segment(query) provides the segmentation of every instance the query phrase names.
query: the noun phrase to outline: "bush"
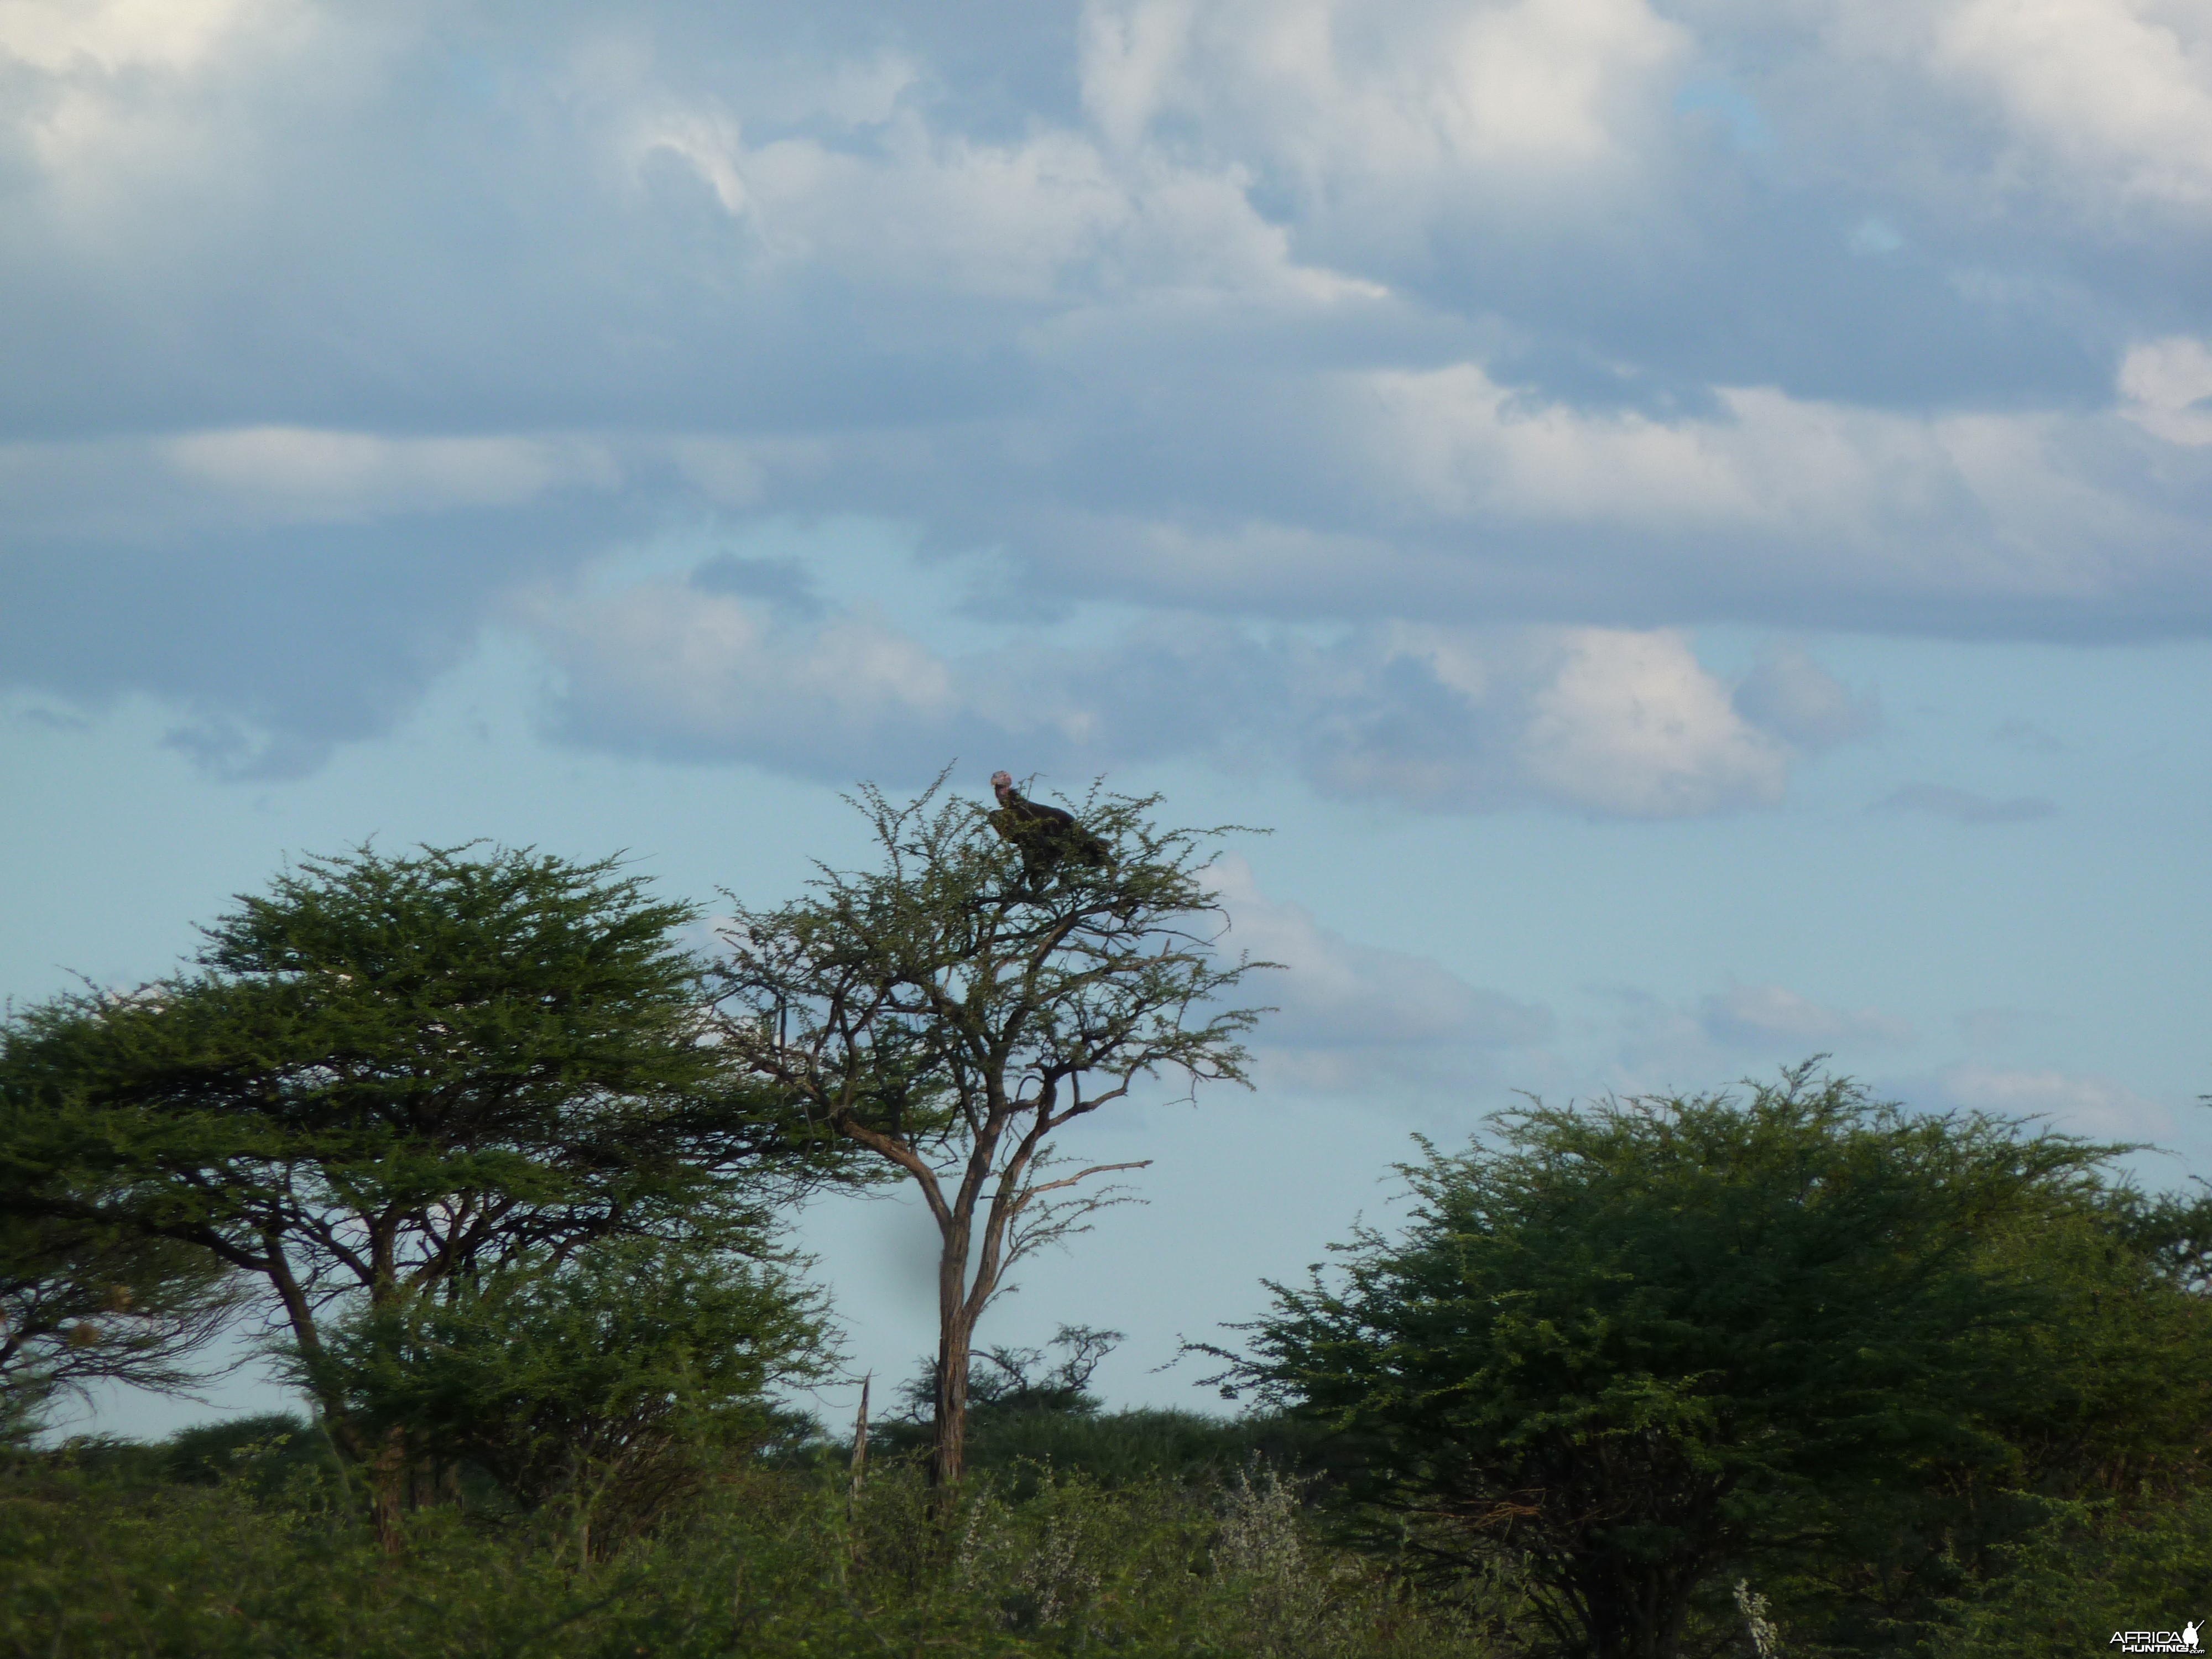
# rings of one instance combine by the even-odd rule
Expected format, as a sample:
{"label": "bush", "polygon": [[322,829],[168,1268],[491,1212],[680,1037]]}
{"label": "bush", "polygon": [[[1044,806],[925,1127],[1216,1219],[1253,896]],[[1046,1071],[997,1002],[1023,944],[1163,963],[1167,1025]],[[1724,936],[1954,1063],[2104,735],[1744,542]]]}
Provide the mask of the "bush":
{"label": "bush", "polygon": [[562,1262],[520,1264],[449,1294],[394,1301],[343,1324],[301,1369],[322,1397],[340,1401],[349,1422],[374,1436],[401,1436],[410,1458],[449,1484],[464,1462],[486,1471],[519,1505],[559,1510],[581,1551],[604,1553],[699,1486],[711,1468],[777,1435],[770,1389],[822,1374],[825,1334],[817,1301],[770,1267],[648,1239],[618,1239],[590,1245]]}
{"label": "bush", "polygon": [[1562,1651],[1658,1659],[1741,1627],[1729,1585],[1747,1566],[1793,1618],[1841,1644],[1889,1650],[1996,1573],[2006,1545],[2057,1498],[2106,1492],[2151,1476],[2185,1485],[2197,1479],[2212,1366],[2212,1310],[2130,1241],[2142,1214],[2105,1184],[2107,1149],[1986,1117],[1916,1117],[1805,1067],[1740,1098],[1726,1095],[1533,1109],[1503,1119],[1499,1139],[1407,1170],[1420,1205],[1402,1242],[1366,1234],[1351,1250],[1346,1283],[1285,1291],[1234,1374],[1324,1424],[1364,1436],[1363,1483],[1378,1544],[1452,1569],[1525,1569],[1534,1611]]}
{"label": "bush", "polygon": [[2152,1626],[2179,1630],[2186,1619],[2203,1620],[2212,1603],[2212,1493],[2200,1490],[2131,1511],[2114,1503],[2050,1504],[2044,1522],[2001,1551],[2000,1571],[1966,1583],[1962,1594],[1945,1605],[1919,1645],[1926,1659],[2014,1659],[2014,1656],[2110,1651],[2113,1632]]}
{"label": "bush", "polygon": [[[1109,1651],[1134,1659],[1469,1659],[1502,1650],[1474,1637],[1460,1613],[1419,1601],[1369,1563],[1323,1540],[1292,1483],[1138,1480],[1111,1490],[1079,1477],[1033,1471],[1021,1487],[983,1475],[964,1487],[948,1526],[925,1523],[930,1492],[914,1464],[878,1469],[854,1505],[837,1469],[774,1469],[746,1458],[727,1459],[655,1529],[584,1561],[552,1518],[429,1508],[403,1517],[405,1552],[392,1559],[331,1472],[301,1467],[276,1484],[267,1479],[283,1448],[249,1452],[210,1485],[200,1473],[223,1460],[186,1456],[175,1441],[125,1474],[103,1450],[18,1457],[0,1470],[0,1651],[69,1656],[348,1654],[349,1659],[656,1655],[656,1659],[848,1659],[854,1654],[1019,1656]],[[163,1466],[191,1469],[189,1482],[158,1478]]]}

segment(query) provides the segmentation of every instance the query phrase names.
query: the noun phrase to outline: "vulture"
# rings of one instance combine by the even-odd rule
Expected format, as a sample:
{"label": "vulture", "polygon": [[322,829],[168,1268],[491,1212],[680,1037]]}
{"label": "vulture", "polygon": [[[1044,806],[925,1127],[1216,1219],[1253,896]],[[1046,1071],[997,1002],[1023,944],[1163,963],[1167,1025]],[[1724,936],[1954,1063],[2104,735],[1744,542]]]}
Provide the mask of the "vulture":
{"label": "vulture", "polygon": [[1030,801],[1014,788],[1012,775],[1003,770],[994,773],[991,781],[1000,806],[988,816],[991,825],[1003,839],[1012,844],[1021,857],[1024,880],[1030,885],[1056,872],[1064,863],[1095,869],[1107,868],[1114,862],[1104,841],[1085,829],[1071,813],[1060,808]]}

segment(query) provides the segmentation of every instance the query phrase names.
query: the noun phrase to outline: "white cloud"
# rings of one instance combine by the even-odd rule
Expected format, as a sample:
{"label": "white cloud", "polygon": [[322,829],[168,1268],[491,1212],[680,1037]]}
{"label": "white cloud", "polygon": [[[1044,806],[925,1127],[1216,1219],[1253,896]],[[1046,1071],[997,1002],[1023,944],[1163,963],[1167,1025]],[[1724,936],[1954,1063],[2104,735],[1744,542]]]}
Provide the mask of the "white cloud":
{"label": "white cloud", "polygon": [[1778,1049],[1786,1050],[1785,1060],[1847,1044],[1855,1047],[1910,1042],[1915,1035],[1910,1024],[1871,1007],[1842,1009],[1820,1004],[1782,986],[1739,985],[1702,1000],[1698,1019],[1708,1036],[1726,1046],[1773,1054]]}
{"label": "white cloud", "polygon": [[1558,677],[1534,696],[1533,718],[1522,743],[1530,776],[1544,793],[1598,810],[1636,817],[1693,814],[1778,799],[1786,781],[1786,758],[1780,744],[1742,720],[1717,681],[1698,664],[1684,638],[1669,631],[1645,634],[1586,629],[1569,633]]}
{"label": "white cloud", "polygon": [[1529,404],[1474,363],[1463,363],[1435,371],[1378,373],[1363,388],[1384,416],[1370,433],[1378,461],[1407,477],[1434,509],[1458,516],[1487,509],[1525,518],[1580,520],[1728,520],[1759,514],[1759,495],[1730,451],[1731,434],[1712,422],[1662,422],[1638,413],[1592,416],[1560,403]]}
{"label": "white cloud", "polygon": [[581,733],[678,752],[737,754],[819,775],[868,774],[892,752],[923,744],[924,771],[943,763],[938,741],[965,711],[951,669],[915,641],[871,616],[846,612],[812,629],[780,628],[763,605],[666,580],[649,580],[620,592],[576,599],[536,598],[526,611],[566,675],[565,722]]}
{"label": "white cloud", "polygon": [[365,433],[272,426],[190,434],[165,441],[161,448],[170,467],[183,479],[236,502],[244,510],[291,521],[342,521],[467,507],[516,506],[566,485],[611,489],[621,483],[620,471],[605,448],[585,440],[511,437],[392,438]]}
{"label": "white cloud", "polygon": [[1136,3],[1114,4],[1094,2],[1085,6],[1081,23],[1082,94],[1085,108],[1119,149],[1134,149],[1166,99],[1170,81],[1190,50],[1195,0],[1137,0]]}
{"label": "white cloud", "polygon": [[[2026,586],[2076,581],[2109,562],[2103,546],[2073,548],[2039,530],[2056,514],[2065,531],[2118,505],[2064,459],[2063,435],[2048,415],[1905,416],[1796,398],[1772,388],[1718,388],[1719,415],[1662,419],[1638,412],[1592,412],[1514,392],[1474,363],[1431,371],[1376,373],[1364,388],[1382,415],[1368,434],[1378,476],[1397,475],[1438,516],[1451,520],[1745,532],[1820,559],[1851,549],[1886,577]],[[2002,527],[1995,548],[1986,536],[1951,547],[1947,526],[1967,517]]]}
{"label": "white cloud", "polygon": [[1550,1036],[1554,1024],[1549,1012],[1474,986],[1432,958],[1358,944],[1321,925],[1305,908],[1263,896],[1247,860],[1231,854],[1216,865],[1212,878],[1233,925],[1224,945],[1281,965],[1284,971],[1254,979],[1252,995],[1276,1006],[1255,1038],[1265,1083],[1328,1092],[1345,1092],[1409,1082],[1465,1087],[1484,1065],[1484,1054],[1539,1043]]}
{"label": "white cloud", "polygon": [[1517,185],[1627,167],[1664,76],[1686,53],[1686,33],[1639,0],[1499,0],[1468,6],[1415,3],[1383,11],[1334,0],[1091,0],[1083,20],[1085,106],[1115,144],[1133,149],[1164,120],[1194,121],[1218,145],[1235,144],[1284,167],[1316,194],[1362,180],[1395,195],[1433,191],[1455,174],[1485,173]]}
{"label": "white cloud", "polygon": [[[215,556],[242,531],[283,526],[353,526],[407,520],[411,540],[443,539],[455,526],[448,514],[490,514],[506,540],[518,516],[588,496],[605,501],[618,495],[627,475],[611,447],[589,436],[524,435],[415,437],[289,426],[202,429],[151,438],[125,436],[40,443],[0,443],[0,507],[21,544],[79,549],[161,547],[186,560]],[[532,526],[531,539],[573,546],[575,539]]]}
{"label": "white cloud", "polygon": [[2179,337],[2139,345],[2127,352],[2118,379],[2124,402],[2120,413],[2144,429],[2170,443],[2192,447],[2212,446],[2212,348],[2196,337]]}
{"label": "white cloud", "polygon": [[1388,795],[1436,811],[1486,810],[1537,800],[1617,817],[1670,817],[1729,811],[1774,802],[1785,788],[1790,751],[1781,740],[1747,721],[1731,704],[1727,688],[1698,661],[1685,635],[1671,630],[1567,629],[1474,630],[1395,625],[1354,636],[1333,653],[1304,653],[1299,672],[1311,712],[1301,738],[1310,774],[1331,793]]}
{"label": "white cloud", "polygon": [[[238,187],[266,162],[259,128],[289,90],[312,82],[326,110],[345,101],[340,88],[370,78],[380,56],[352,24],[337,31],[309,0],[0,0],[0,72],[9,93],[0,102],[0,136],[18,129],[42,170],[48,192],[18,198],[17,232],[36,227],[36,249],[58,231],[94,261],[125,258],[165,235],[179,197],[195,202],[199,234],[218,242],[255,192]],[[350,33],[341,55],[317,52],[335,33]]]}
{"label": "white cloud", "polygon": [[1606,1012],[1589,1023],[1583,1036],[1607,1058],[1597,1073],[1604,1086],[1626,1093],[1704,1089],[1746,1066],[1791,1065],[1819,1054],[1832,1054],[1838,1071],[1856,1072],[1868,1051],[1902,1049],[1917,1041],[1911,1024],[1874,1006],[1851,1007],[1823,1003],[1785,986],[1771,983],[1736,983],[1687,1002],[1633,986],[1601,985],[1589,988]]}
{"label": "white cloud", "polygon": [[1876,810],[1920,812],[1967,824],[1989,824],[2032,822],[2056,816],[2057,805],[2046,798],[2028,796],[1998,799],[1950,786],[1919,783],[1901,787],[1879,802]]}
{"label": "white cloud", "polygon": [[801,572],[713,561],[684,578],[552,583],[529,591],[515,613],[546,648],[565,681],[554,715],[558,728],[583,742],[699,758],[738,758],[841,783],[862,775],[902,783],[927,779],[951,757],[1021,754],[1029,766],[1086,771],[1159,754],[1208,750],[1279,715],[1284,681],[1265,650],[1231,630],[1191,617],[1147,617],[1109,643],[1065,646],[1022,629],[1008,629],[993,648],[951,653],[926,642],[933,617],[868,603],[831,609],[814,597]]}
{"label": "white cloud", "polygon": [[978,296],[1010,300],[1049,296],[1069,270],[1086,264],[1133,215],[1128,194],[1081,137],[1049,131],[1007,145],[939,139],[915,118],[894,121],[883,155],[848,153],[811,138],[782,138],[740,154],[716,154],[702,167],[730,210],[749,207],[774,258],[841,270],[866,286],[941,287]]}
{"label": "white cloud", "polygon": [[[645,525],[862,514],[1002,561],[1006,611],[1108,604],[1232,642],[1219,674],[1182,648],[1141,656],[1149,675],[1206,695],[1152,739],[1111,696],[1121,645],[1004,699],[927,625],[854,620],[937,662],[951,690],[881,729],[1042,732],[1123,753],[1260,735],[1323,783],[1461,811],[1539,799],[1611,813],[1698,812],[1774,799],[1790,760],[1868,730],[1873,708],[1782,656],[1729,693],[1665,631],[1708,623],[1981,635],[2203,628],[2212,614],[2203,540],[2212,465],[2200,251],[2171,215],[2100,228],[2078,216],[2081,181],[2136,204],[2189,199],[2206,28],[2181,0],[1816,0],[1778,9],[1740,0],[1092,0],[1078,21],[895,12],[858,0],[805,15],[649,0],[620,17],[553,9],[524,28],[466,9],[349,10],[303,0],[0,0],[0,161],[14,233],[0,243],[0,306],[30,319],[0,395],[14,557],[139,544],[200,548],[235,524],[362,526],[459,513],[576,565]],[[671,685],[630,695],[579,611],[561,635],[581,687],[656,740],[714,725]],[[1711,81],[1768,140],[1725,145],[1681,95]],[[2114,316],[2170,319],[2127,354],[2108,409]],[[828,650],[769,626],[758,652]]]}
{"label": "white cloud", "polygon": [[[737,118],[718,104],[659,107],[641,117],[623,143],[635,178],[654,155],[672,155],[697,173],[727,215],[747,222],[770,261],[836,269],[863,286],[934,287],[999,301],[1037,301],[1066,289],[1076,295],[1160,286],[1175,292],[1215,291],[1317,303],[1381,297],[1382,287],[1297,261],[1285,233],[1254,210],[1245,170],[1233,165],[1193,167],[1153,153],[1116,161],[1081,132],[1044,127],[1010,142],[981,142],[933,131],[918,112],[897,108],[894,94],[885,103],[874,143],[858,150],[805,135],[747,145]],[[831,102],[842,94],[842,82],[823,88]]]}
{"label": "white cloud", "polygon": [[1865,736],[1880,727],[1881,714],[1879,701],[1873,695],[1856,696],[1801,648],[1787,647],[1769,652],[1735,687],[1732,701],[1736,710],[1752,723],[1803,750],[1819,752]]}
{"label": "white cloud", "polygon": [[1992,1006],[1964,1010],[1955,1018],[1960,1038],[1973,1047],[1986,1049],[2008,1045],[2039,1029],[2047,1030],[2060,1023],[2057,1015],[2009,1006]]}
{"label": "white cloud", "polygon": [[55,76],[90,68],[107,76],[137,68],[187,72],[204,62],[233,33],[266,21],[265,14],[278,8],[276,0],[0,0],[0,53]]}
{"label": "white cloud", "polygon": [[2005,1115],[2047,1118],[2054,1127],[2079,1134],[2124,1139],[2170,1138],[2177,1126],[2170,1110],[2108,1079],[2066,1073],[2055,1070],[2010,1070],[1963,1064],[1946,1070],[1938,1079],[1943,1096],[1955,1106]]}
{"label": "white cloud", "polygon": [[[2061,215],[2077,234],[2138,234],[2146,220],[2201,223],[2212,199],[2212,24],[2197,0],[1814,0],[1783,9],[1747,0],[1687,0],[1687,15],[1716,60],[1751,80],[1761,113],[1786,136],[1774,172],[1859,182],[1858,210],[1879,203],[1878,218],[1905,246],[1941,242],[2005,219],[2032,225]],[[1924,234],[1899,234],[1894,221]]]}
{"label": "white cloud", "polygon": [[2116,186],[2124,193],[2199,209],[2212,205],[2212,22],[2201,5],[2152,0],[1968,0],[1937,15],[1934,62],[1938,71],[1985,88],[1999,100],[2015,135],[2039,162],[2057,161],[2087,185]]}
{"label": "white cloud", "polygon": [[732,216],[744,213],[750,204],[751,195],[741,173],[743,147],[738,123],[724,111],[678,111],[664,112],[641,120],[627,144],[634,170],[641,173],[647,161],[660,155],[672,155],[690,167],[712,190],[723,210]]}
{"label": "white cloud", "polygon": [[1559,161],[1572,165],[1622,159],[1622,136],[1614,129],[1624,105],[1647,93],[1656,76],[1680,61],[1686,44],[1683,32],[1638,0],[1517,0],[1516,3],[1473,9],[1454,32],[1441,66],[1444,92],[1437,105],[1438,123],[1466,153],[1493,164]]}
{"label": "white cloud", "polygon": [[1747,720],[1680,634],[1600,629],[1483,631],[1392,626],[1355,633],[1333,646],[1188,617],[1142,616],[1110,640],[1070,645],[1018,628],[992,648],[953,654],[927,645],[927,618],[791,605],[789,571],[772,583],[726,581],[711,563],[692,576],[538,591],[521,611],[566,674],[561,726],[598,744],[744,757],[821,776],[927,776],[948,756],[1018,747],[1044,766],[1087,769],[1167,753],[1215,753],[1296,763],[1330,793],[1381,795],[1433,811],[1483,811],[1538,801],[1616,817],[1692,815],[1771,803],[1787,784],[1788,744]]}

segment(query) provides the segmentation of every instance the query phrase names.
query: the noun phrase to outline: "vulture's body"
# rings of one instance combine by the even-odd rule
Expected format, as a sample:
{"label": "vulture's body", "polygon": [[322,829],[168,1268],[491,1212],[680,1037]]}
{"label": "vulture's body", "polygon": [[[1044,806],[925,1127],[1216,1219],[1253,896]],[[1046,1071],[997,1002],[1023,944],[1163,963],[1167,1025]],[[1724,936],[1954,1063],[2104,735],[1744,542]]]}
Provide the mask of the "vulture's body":
{"label": "vulture's body", "polygon": [[1113,861],[1106,844],[1064,809],[1029,800],[1014,789],[1010,774],[1001,771],[991,780],[1000,806],[988,816],[994,830],[1014,847],[1022,859],[1024,879],[1032,884],[1058,872],[1065,865],[1096,869],[1107,868]]}

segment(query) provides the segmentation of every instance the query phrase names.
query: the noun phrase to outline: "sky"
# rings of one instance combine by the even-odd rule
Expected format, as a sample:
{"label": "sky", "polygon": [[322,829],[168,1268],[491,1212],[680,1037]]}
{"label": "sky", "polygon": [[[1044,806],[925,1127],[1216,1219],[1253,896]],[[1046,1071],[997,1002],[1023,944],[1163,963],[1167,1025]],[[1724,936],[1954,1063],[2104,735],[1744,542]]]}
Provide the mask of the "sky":
{"label": "sky", "polygon": [[[1216,1340],[1364,1217],[1387,1224],[1414,1134],[1457,1145],[1517,1100],[1711,1089],[1812,1056],[1920,1109],[1990,1109],[2158,1148],[2130,1166],[2159,1187],[2212,1171],[2204,837],[2212,777],[2212,11],[2188,0],[945,0],[937,5],[0,0],[0,993],[21,1006],[78,982],[137,984],[191,952],[195,927],[299,855],[483,838],[588,859],[622,850],[671,896],[762,903],[867,850],[843,791],[1035,775],[1037,792],[1158,791],[1176,821],[1232,823],[1215,877],[1236,941],[1273,961],[1251,1090],[1159,1091],[1084,1126],[1078,1150],[1154,1161],[1091,1235],[1029,1265],[981,1340],[1036,1346],[1064,1322],[1127,1332],[1097,1381],[1115,1404],[1208,1405],[1179,1340]],[[933,1340],[928,1228],[910,1203],[839,1200],[799,1219],[857,1372],[904,1377]],[[143,1435],[278,1399],[250,1364],[193,1403],[110,1395],[87,1422]]]}

